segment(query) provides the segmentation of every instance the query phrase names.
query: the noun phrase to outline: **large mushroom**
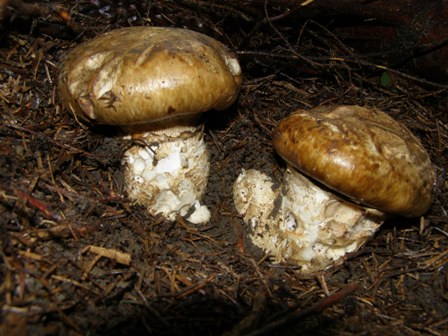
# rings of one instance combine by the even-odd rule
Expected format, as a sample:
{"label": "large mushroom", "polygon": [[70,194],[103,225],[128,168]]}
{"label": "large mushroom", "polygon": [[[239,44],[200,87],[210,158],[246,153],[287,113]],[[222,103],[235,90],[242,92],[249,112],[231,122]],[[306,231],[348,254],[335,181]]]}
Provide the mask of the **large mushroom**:
{"label": "large mushroom", "polygon": [[236,55],[221,43],[205,35],[184,29],[157,27],[130,27],[116,30],[103,34],[94,39],[79,45],[67,53],[60,72],[59,85],[62,104],[77,117],[86,118],[100,124],[119,125],[134,143],[126,152],[124,160],[126,167],[125,178],[129,197],[138,203],[146,206],[151,214],[160,214],[173,221],[177,215],[184,216],[193,223],[203,223],[209,220],[210,214],[206,206],[201,204],[201,198],[207,183],[209,168],[208,155],[203,136],[203,126],[200,121],[200,114],[205,111],[226,109],[236,100],[242,81],[241,71]]}
{"label": "large mushroom", "polygon": [[355,106],[335,106],[296,111],[281,121],[273,133],[273,143],[277,152],[287,163],[283,184],[275,189],[271,178],[260,172],[252,169],[242,172],[233,186],[234,201],[237,210],[249,227],[250,237],[254,244],[273,256],[276,262],[288,261],[301,266],[301,273],[310,274],[340,265],[350,253],[357,251],[372,235],[389,215],[416,217],[423,215],[429,208],[433,197],[434,171],[427,154],[420,142],[407,128],[378,109]]}

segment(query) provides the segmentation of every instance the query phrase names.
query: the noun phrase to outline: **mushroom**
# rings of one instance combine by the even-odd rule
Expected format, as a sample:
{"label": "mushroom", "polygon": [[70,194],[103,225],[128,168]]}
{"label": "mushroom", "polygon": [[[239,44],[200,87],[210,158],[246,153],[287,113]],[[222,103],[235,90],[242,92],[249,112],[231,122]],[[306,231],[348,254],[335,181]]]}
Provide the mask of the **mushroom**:
{"label": "mushroom", "polygon": [[273,133],[273,142],[276,152],[288,162],[282,185],[276,189],[271,179],[265,174],[252,169],[241,172],[234,185],[233,192],[236,209],[248,225],[252,242],[273,256],[276,262],[288,261],[300,265],[302,274],[311,274],[341,265],[347,256],[358,250],[377,230],[387,217],[394,215],[409,217],[419,217],[429,209],[433,196],[434,172],[428,155],[419,141],[407,128],[378,109],[355,106],[317,107],[309,111],[299,109],[282,120]]}
{"label": "mushroom", "polygon": [[131,145],[124,155],[126,189],[130,198],[139,204],[146,206],[151,214],[162,214],[167,220],[173,220],[179,215],[194,223],[205,223],[210,219],[210,213],[206,206],[200,203],[207,183],[209,171],[208,153],[204,140],[203,125],[200,120],[200,113],[214,109],[224,110],[234,103],[240,90],[242,79],[241,69],[236,56],[221,43],[208,36],[184,29],[157,27],[129,27],[108,32],[76,47],[67,53],[60,72],[59,81],[60,94],[63,105],[77,117],[103,124],[120,126],[131,140]]}

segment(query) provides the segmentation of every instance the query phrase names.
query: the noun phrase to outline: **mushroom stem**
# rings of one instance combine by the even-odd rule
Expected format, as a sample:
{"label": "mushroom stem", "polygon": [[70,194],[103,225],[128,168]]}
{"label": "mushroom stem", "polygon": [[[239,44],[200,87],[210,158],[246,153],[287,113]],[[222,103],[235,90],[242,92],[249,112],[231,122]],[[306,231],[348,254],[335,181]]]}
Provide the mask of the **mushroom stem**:
{"label": "mushroom stem", "polygon": [[347,254],[357,251],[377,230],[384,221],[385,214],[377,210],[360,206],[341,199],[334,194],[321,188],[295,169],[289,165],[284,175],[284,183],[282,193],[282,203],[279,224],[280,239],[284,241],[278,245],[283,258],[295,261],[303,266],[302,272],[313,272],[317,270],[322,270],[330,266],[342,264]]}
{"label": "mushroom stem", "polygon": [[168,220],[174,220],[178,214],[193,223],[198,224],[207,222],[210,218],[210,213],[206,206],[201,204],[201,199],[207,184],[209,169],[208,152],[204,140],[203,125],[198,125],[189,118],[187,122],[173,123],[173,121],[145,125],[127,126],[126,132],[132,132],[134,143],[125,153],[123,160],[126,166],[125,178],[129,198],[136,201],[136,203],[146,206],[152,215],[161,214]]}
{"label": "mushroom stem", "polygon": [[[272,190],[273,183],[269,177],[257,171],[249,170],[240,175],[234,186],[234,195],[237,211],[242,215],[245,222],[250,224],[250,237],[254,244],[273,256],[275,262],[287,261],[302,266],[300,273],[305,274],[324,270],[332,266],[341,265],[347,254],[354,252],[359,249],[380,226],[385,218],[385,214],[376,210],[359,206],[341,199],[329,192],[321,188],[288,164],[283,180],[283,184],[276,190]],[[265,197],[259,196],[266,190],[271,199],[271,203],[267,206]],[[263,212],[259,213],[260,209],[267,209],[268,215]],[[268,186],[272,187],[270,192]]]}

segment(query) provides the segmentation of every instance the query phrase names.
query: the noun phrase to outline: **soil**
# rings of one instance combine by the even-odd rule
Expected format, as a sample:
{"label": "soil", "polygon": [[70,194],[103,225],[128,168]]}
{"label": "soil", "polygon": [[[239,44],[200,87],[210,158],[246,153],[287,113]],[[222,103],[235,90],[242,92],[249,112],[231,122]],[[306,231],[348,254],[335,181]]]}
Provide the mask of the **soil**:
{"label": "soil", "polygon": [[[0,258],[0,334],[5,335],[263,335],[442,335],[448,333],[448,182],[445,171],[448,163],[448,87],[442,83],[433,83],[400,69],[389,70],[362,56],[331,33],[331,24],[297,20],[290,18],[269,22],[255,15],[253,11],[191,1],[147,1],[143,2],[65,1],[64,6],[39,16],[17,13],[3,22],[0,32]],[[272,148],[271,133],[278,121],[299,107],[307,109],[324,104],[355,104],[380,108],[407,126],[421,141],[429,153],[437,175],[436,194],[431,208],[423,218],[409,219],[397,217],[389,219],[369,242],[339,268],[306,278],[300,276],[297,265],[275,264],[246,239],[245,226],[232,204],[232,184],[242,169],[256,168],[268,174],[280,183],[285,165]],[[58,68],[64,55],[70,48],[103,32],[128,25],[151,25],[185,27],[213,36],[238,52],[245,78],[239,100],[227,111],[210,111],[204,115],[206,139],[210,151],[211,173],[204,200],[213,214],[209,224],[198,226],[179,218],[172,224],[128,200],[124,189],[121,157],[127,145],[116,128],[81,123],[61,107],[57,88]],[[67,21],[61,8],[67,8],[72,21]]]}

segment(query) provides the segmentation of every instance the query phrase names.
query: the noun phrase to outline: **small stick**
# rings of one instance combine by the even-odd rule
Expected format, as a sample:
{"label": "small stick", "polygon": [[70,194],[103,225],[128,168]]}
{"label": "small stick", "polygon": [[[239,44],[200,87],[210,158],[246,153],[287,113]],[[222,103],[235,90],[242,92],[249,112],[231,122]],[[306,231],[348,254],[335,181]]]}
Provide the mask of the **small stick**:
{"label": "small stick", "polygon": [[45,217],[58,223],[62,222],[62,216],[58,214],[58,213],[51,210],[47,204],[40,200],[34,197],[33,196],[21,191],[18,189],[14,188],[14,190],[16,194],[19,198],[23,200],[31,206],[39,210]]}
{"label": "small stick", "polygon": [[358,283],[353,283],[344,287],[337,292],[331,295],[326,297],[319,302],[306,309],[296,312],[294,312],[281,319],[269,323],[261,328],[245,335],[249,336],[253,336],[268,335],[275,334],[275,332],[284,327],[308,316],[322,311],[326,308],[337,303],[353,292],[358,288]]}
{"label": "small stick", "polygon": [[82,250],[82,254],[88,251],[95,254],[99,255],[99,256],[108,258],[114,260],[118,263],[123,264],[127,266],[129,266],[131,262],[131,255],[127,253],[124,253],[114,249],[110,249],[102,247],[91,245],[89,245]]}
{"label": "small stick", "polygon": [[216,276],[214,274],[209,277],[197,283],[187,287],[177,292],[174,296],[177,299],[179,299],[189,295],[198,291],[205,287],[206,285],[214,280]]}
{"label": "small stick", "polygon": [[11,16],[13,11],[22,15],[34,17],[44,17],[50,15],[54,15],[58,17],[66,26],[74,31],[78,31],[80,27],[73,21],[70,14],[64,5],[57,3],[35,2],[26,2],[22,0],[0,0],[0,22],[6,19]]}

